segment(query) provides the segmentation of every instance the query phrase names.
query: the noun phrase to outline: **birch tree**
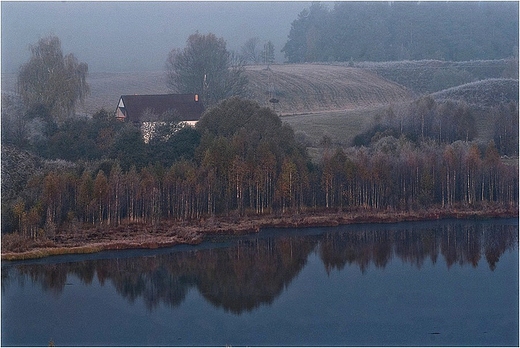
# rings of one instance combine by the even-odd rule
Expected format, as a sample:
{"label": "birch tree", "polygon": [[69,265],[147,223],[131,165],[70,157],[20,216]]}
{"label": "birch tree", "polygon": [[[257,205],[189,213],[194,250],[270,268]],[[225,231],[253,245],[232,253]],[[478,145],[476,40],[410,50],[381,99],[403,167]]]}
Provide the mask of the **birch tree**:
{"label": "birch tree", "polygon": [[54,35],[40,39],[36,45],[31,46],[31,57],[29,61],[21,66],[18,74],[17,85],[18,92],[27,106],[34,105],[43,105],[49,110],[55,122],[60,123],[74,114],[77,103],[83,101],[90,91],[86,78],[88,73],[88,64],[80,61],[71,53],[63,55],[60,39]]}

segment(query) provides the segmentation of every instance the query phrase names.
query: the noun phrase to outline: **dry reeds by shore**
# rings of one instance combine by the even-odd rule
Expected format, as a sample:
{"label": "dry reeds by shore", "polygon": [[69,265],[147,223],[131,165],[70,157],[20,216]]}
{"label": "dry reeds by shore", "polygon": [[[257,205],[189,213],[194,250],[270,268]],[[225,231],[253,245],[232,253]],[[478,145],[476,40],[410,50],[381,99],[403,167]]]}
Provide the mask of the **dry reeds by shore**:
{"label": "dry reeds by shore", "polygon": [[491,208],[479,210],[471,209],[432,209],[421,211],[359,211],[342,212],[318,211],[277,216],[258,216],[246,217],[239,219],[223,218],[196,221],[188,224],[175,222],[164,223],[159,228],[136,223],[129,224],[124,228],[107,229],[98,242],[88,237],[92,235],[92,229],[86,229],[74,238],[70,238],[64,241],[44,239],[36,239],[24,238],[17,234],[3,235],[2,240],[2,250],[1,259],[5,261],[33,259],[59,255],[95,253],[106,250],[141,249],[151,249],[172,246],[182,244],[199,244],[204,240],[204,236],[217,235],[240,235],[259,232],[263,228],[292,228],[321,227],[367,223],[391,223],[411,221],[436,220],[448,218],[469,219],[476,219],[518,217],[518,209]]}

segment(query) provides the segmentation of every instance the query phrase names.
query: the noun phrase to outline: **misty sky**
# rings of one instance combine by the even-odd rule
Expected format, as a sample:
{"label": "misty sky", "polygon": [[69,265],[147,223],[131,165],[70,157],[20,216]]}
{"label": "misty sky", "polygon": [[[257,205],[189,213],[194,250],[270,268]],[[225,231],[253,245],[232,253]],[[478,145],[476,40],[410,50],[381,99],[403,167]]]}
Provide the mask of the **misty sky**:
{"label": "misty sky", "polygon": [[39,38],[54,34],[61,39],[64,54],[73,53],[79,60],[88,64],[90,72],[125,72],[163,69],[169,51],[173,48],[184,48],[188,36],[198,31],[202,34],[212,33],[226,40],[228,50],[237,50],[251,37],[258,37],[263,41],[271,40],[275,46],[277,62],[281,62],[285,59],[280,51],[287,39],[292,23],[303,9],[310,6],[311,2],[107,2],[13,2],[1,1],[1,72],[16,72],[22,63],[27,62],[30,56],[29,46],[36,43]]}

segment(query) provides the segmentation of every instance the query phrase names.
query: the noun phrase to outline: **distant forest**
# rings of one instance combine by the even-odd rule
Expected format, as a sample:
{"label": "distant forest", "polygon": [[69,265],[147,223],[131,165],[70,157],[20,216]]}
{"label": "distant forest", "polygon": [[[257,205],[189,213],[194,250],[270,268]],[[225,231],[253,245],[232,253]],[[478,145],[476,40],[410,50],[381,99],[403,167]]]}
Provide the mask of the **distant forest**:
{"label": "distant forest", "polygon": [[454,61],[507,58],[517,54],[518,44],[519,7],[518,2],[350,2],[338,2],[331,10],[319,3],[313,3],[308,9],[304,9],[292,23],[288,41],[282,49],[288,62],[367,61],[385,61],[435,59]]}

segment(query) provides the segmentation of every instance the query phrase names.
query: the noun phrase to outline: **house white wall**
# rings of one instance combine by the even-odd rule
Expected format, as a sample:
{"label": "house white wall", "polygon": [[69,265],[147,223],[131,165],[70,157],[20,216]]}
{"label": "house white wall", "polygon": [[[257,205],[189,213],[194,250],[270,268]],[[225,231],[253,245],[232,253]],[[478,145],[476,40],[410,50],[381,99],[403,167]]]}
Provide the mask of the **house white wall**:
{"label": "house white wall", "polygon": [[[167,122],[143,122],[141,125],[141,131],[143,135],[144,141],[147,145],[154,135],[155,131],[157,127],[167,125]],[[194,127],[198,121],[184,121],[177,123],[171,123],[170,125],[171,133],[166,136],[164,140],[168,140],[174,133],[178,131],[184,127]]]}

